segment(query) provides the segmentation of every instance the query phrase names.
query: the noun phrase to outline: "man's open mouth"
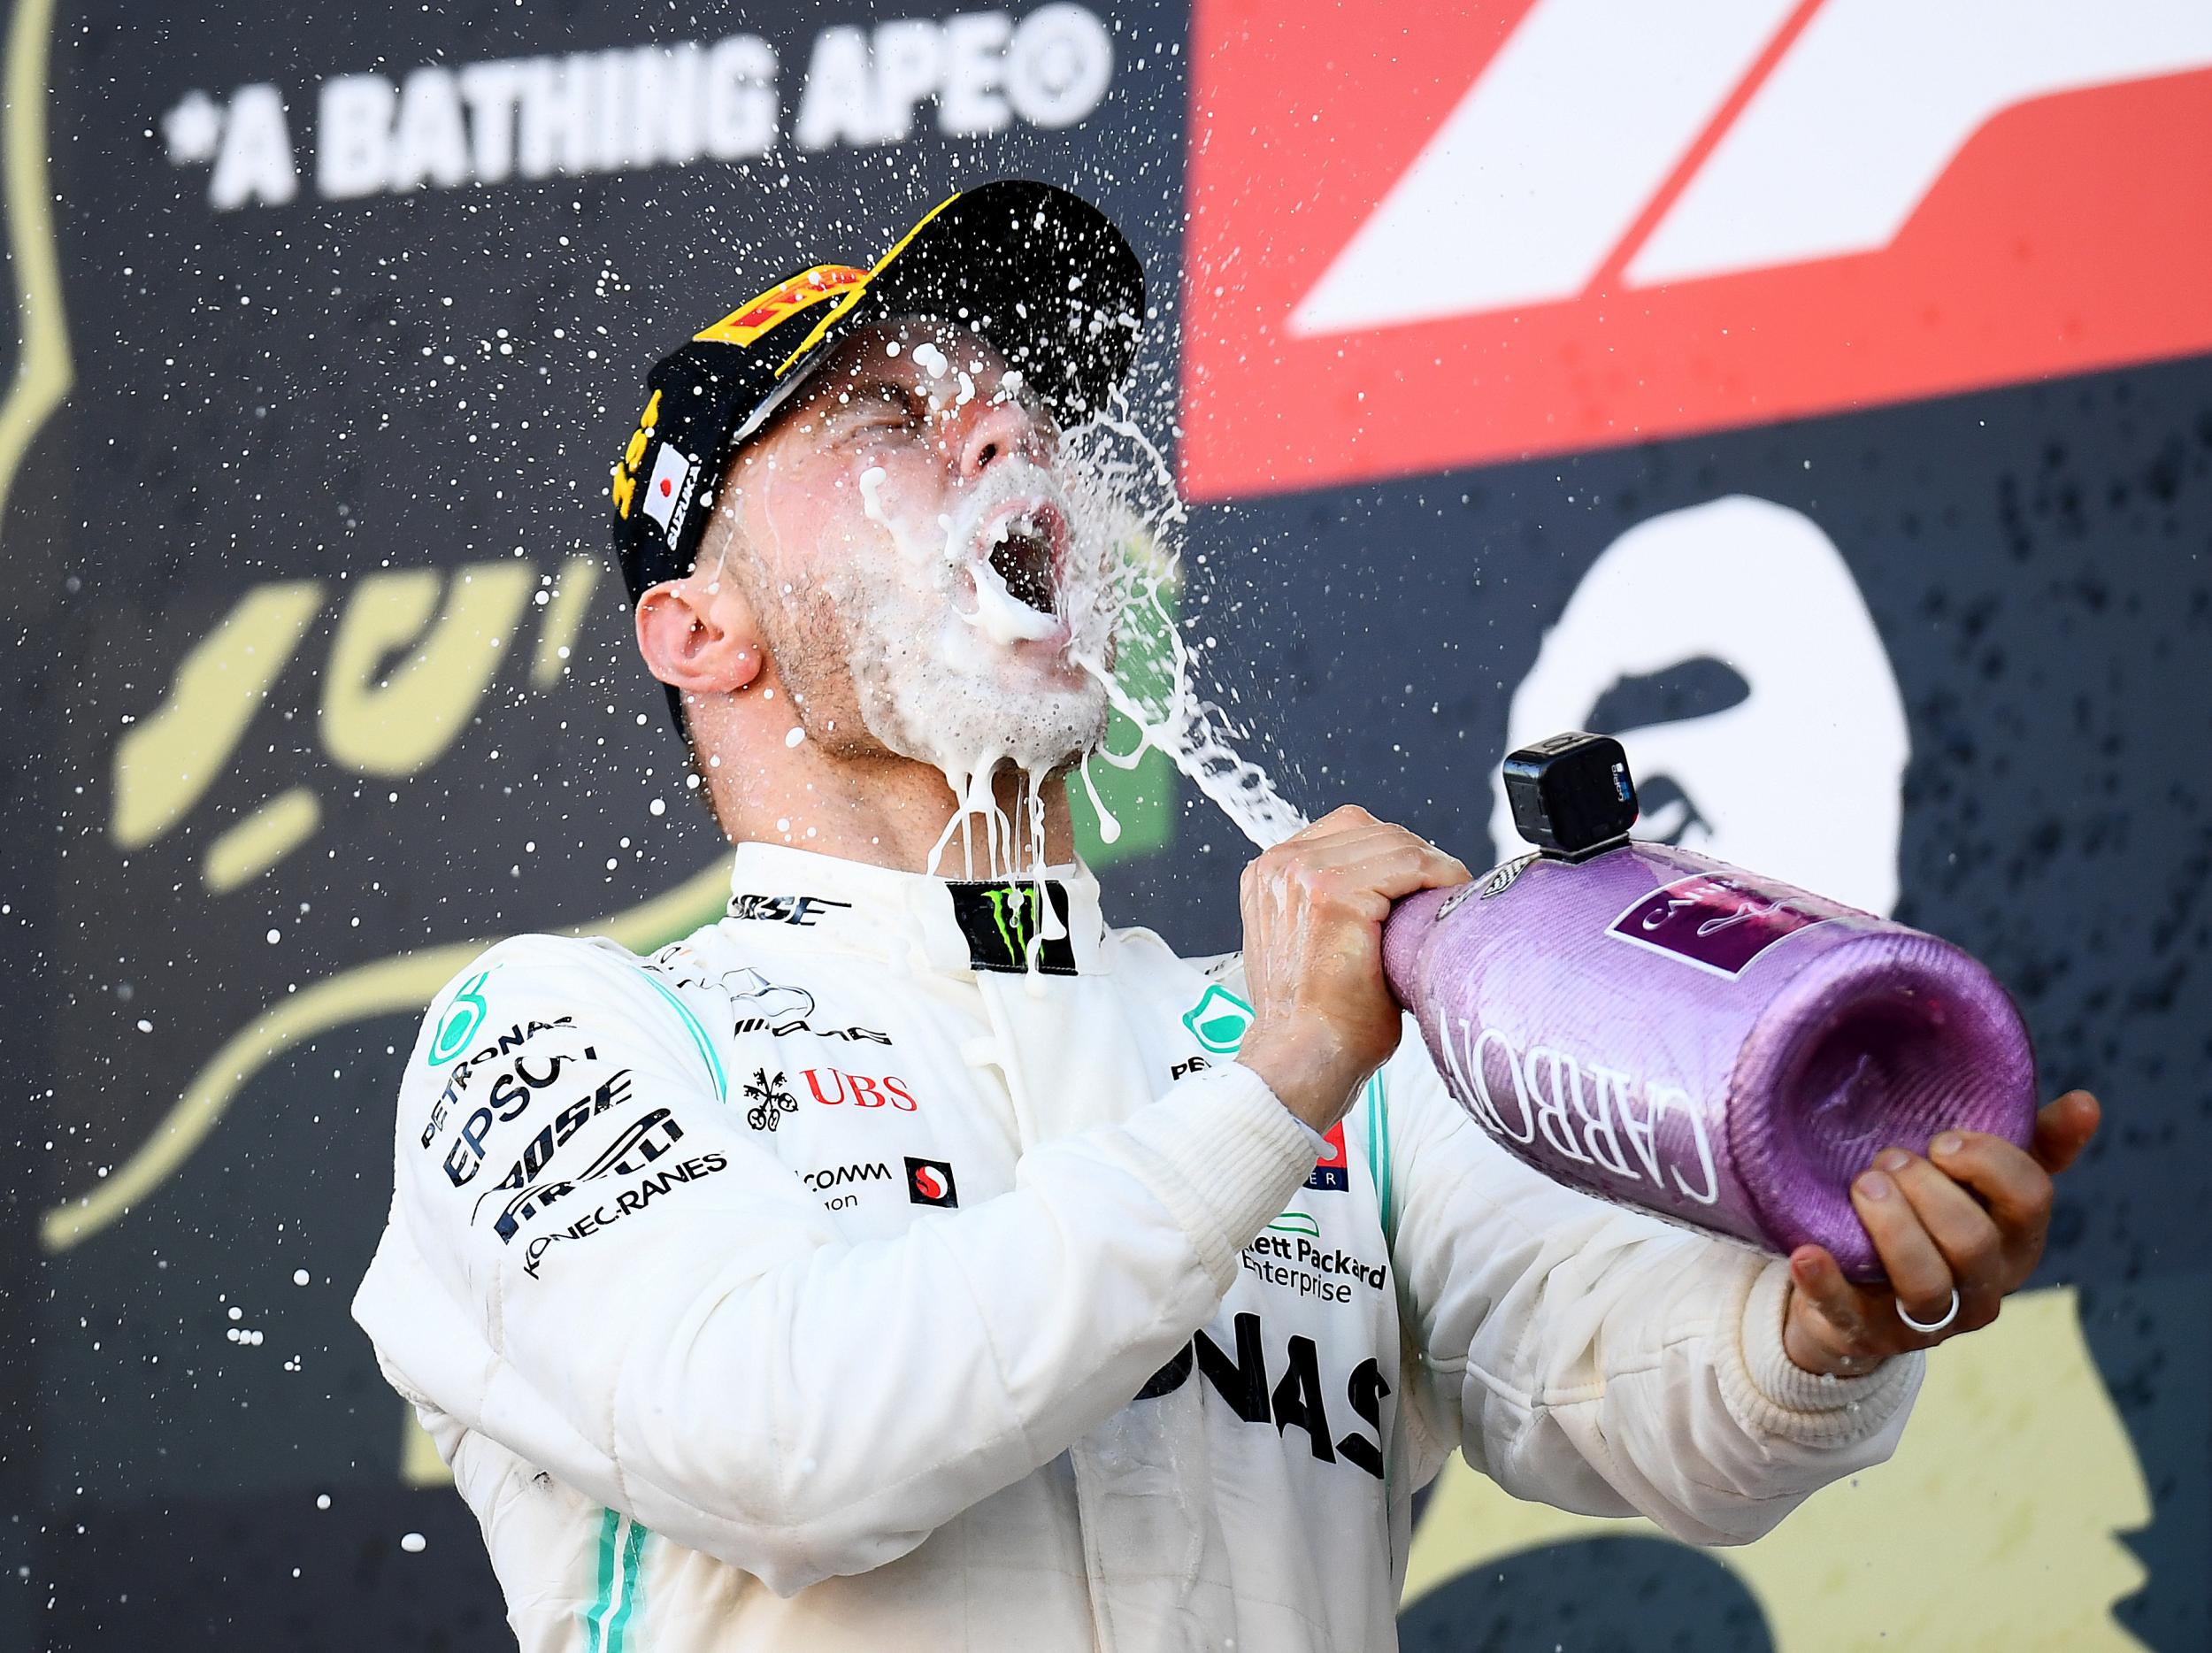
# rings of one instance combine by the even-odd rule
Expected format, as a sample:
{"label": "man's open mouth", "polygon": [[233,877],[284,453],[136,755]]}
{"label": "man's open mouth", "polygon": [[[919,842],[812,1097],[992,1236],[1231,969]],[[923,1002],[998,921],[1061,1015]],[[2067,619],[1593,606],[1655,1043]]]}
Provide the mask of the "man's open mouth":
{"label": "man's open mouth", "polygon": [[1012,597],[1042,614],[1056,614],[1060,555],[1066,540],[1065,524],[1055,505],[1040,501],[1010,510],[988,527],[982,536],[987,560]]}

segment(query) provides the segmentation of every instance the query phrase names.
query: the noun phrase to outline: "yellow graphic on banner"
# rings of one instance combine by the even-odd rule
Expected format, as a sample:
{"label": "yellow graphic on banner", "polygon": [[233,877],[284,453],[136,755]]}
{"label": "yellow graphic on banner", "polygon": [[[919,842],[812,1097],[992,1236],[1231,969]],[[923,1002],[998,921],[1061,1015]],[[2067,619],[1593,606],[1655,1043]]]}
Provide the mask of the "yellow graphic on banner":
{"label": "yellow graphic on banner", "polygon": [[114,747],[111,837],[124,850],[138,849],[164,836],[197,803],[218,777],[280,673],[291,659],[320,607],[323,589],[316,580],[271,583],[251,590],[187,654],[160,708],[132,723]]}
{"label": "yellow graphic on banner", "polygon": [[[541,633],[530,673],[534,687],[549,688],[565,671],[597,573],[593,558],[571,557],[557,577],[541,575],[531,563],[507,558],[450,570],[383,571],[352,585],[323,668],[320,729],[327,757],[357,773],[392,780],[422,772],[445,754],[473,719],[540,596]],[[185,654],[160,704],[127,725],[113,748],[111,840],[127,851],[160,842],[183,826],[230,766],[281,673],[296,659],[330,589],[323,581],[289,580],[251,588]],[[225,1042],[193,1077],[166,1116],[124,1164],[91,1190],[48,1211],[41,1230],[47,1250],[60,1251],[96,1232],[158,1186],[188,1157],[249,1077],[282,1051],[348,1021],[418,1009],[485,942],[469,941],[366,964],[287,995]],[[295,785],[250,810],[212,839],[202,859],[203,885],[214,896],[239,890],[303,846],[325,822],[322,801],[310,787]],[[718,864],[657,898],[603,921],[606,931],[650,948],[704,922],[719,908],[725,872]]]}
{"label": "yellow graphic on banner", "polygon": [[322,824],[321,804],[316,795],[305,787],[295,787],[265,803],[222,834],[211,846],[204,859],[204,878],[209,891],[223,896],[251,881],[303,844]]}
{"label": "yellow graphic on banner", "polygon": [[587,557],[570,557],[549,594],[541,617],[537,646],[529,673],[533,688],[549,688],[566,669],[603,566],[597,558]]}
{"label": "yellow graphic on banner", "polygon": [[[1945,1653],[2136,1653],[2144,1645],[2113,1619],[2111,1605],[2139,1588],[2148,1575],[2115,1535],[2139,1528],[2150,1518],[2149,1491],[2131,1443],[2083,1338],[2074,1290],[2062,1287],[2014,1296],[1995,1324],[1931,1352],[1926,1380],[1893,1460],[1816,1493],[1770,1534],[1747,1546],[1700,1550],[1740,1577],[1764,1612],[1777,1653],[1894,1653],[1901,1649],[1943,1649]],[[1455,1454],[1439,1480],[1412,1546],[1402,1598],[1408,1606],[1458,1575],[1540,1546],[1594,1536],[1664,1536],[1648,1523],[1587,1518],[1514,1499]]]}
{"label": "yellow graphic on banner", "polygon": [[391,778],[416,773],[445,751],[467,727],[514,638],[536,581],[536,571],[525,561],[474,564],[451,573],[426,569],[382,573],[362,582],[341,619],[324,681],[320,726],[324,746],[333,757],[357,773]]}
{"label": "yellow graphic on banner", "polygon": [[[598,574],[594,558],[570,557],[551,584],[530,563],[507,559],[446,570],[403,570],[374,573],[353,585],[323,668],[320,732],[326,754],[357,773],[391,780],[419,773],[444,754],[479,714],[481,702],[526,623],[534,595],[541,599],[531,687],[549,688],[565,670]],[[226,771],[278,678],[296,657],[328,594],[322,581],[276,581],[249,591],[183,658],[160,705],[129,723],[113,750],[111,839],[122,850],[142,849],[176,829]],[[323,822],[319,800],[310,795],[272,801],[227,831],[206,853],[203,878],[210,891],[224,894],[262,874],[306,842]]]}
{"label": "yellow graphic on banner", "polygon": [[400,1478],[403,1484],[414,1487],[452,1485],[452,1472],[440,1454],[434,1442],[424,1427],[411,1404],[403,1404],[403,1412]]}
{"label": "yellow graphic on banner", "polygon": [[12,483],[32,442],[45,420],[63,402],[73,379],[48,178],[47,73],[52,0],[16,0],[8,32],[4,107],[0,111],[0,166],[4,166],[10,261],[18,297],[18,354],[15,377],[0,405],[0,523],[4,523]]}
{"label": "yellow graphic on banner", "polygon": [[[457,973],[495,938],[476,938],[401,954],[354,967],[282,998],[226,1042],[188,1085],[180,1099],[125,1163],[88,1193],[46,1211],[42,1222],[42,1247],[50,1253],[65,1250],[107,1226],[172,1176],[220,1119],[242,1087],[278,1056],[334,1028],[380,1016],[420,1012]],[[713,919],[726,902],[729,873],[726,859],[718,855],[714,862],[677,886],[632,908],[570,927],[563,934],[608,936],[634,951],[648,952]]]}

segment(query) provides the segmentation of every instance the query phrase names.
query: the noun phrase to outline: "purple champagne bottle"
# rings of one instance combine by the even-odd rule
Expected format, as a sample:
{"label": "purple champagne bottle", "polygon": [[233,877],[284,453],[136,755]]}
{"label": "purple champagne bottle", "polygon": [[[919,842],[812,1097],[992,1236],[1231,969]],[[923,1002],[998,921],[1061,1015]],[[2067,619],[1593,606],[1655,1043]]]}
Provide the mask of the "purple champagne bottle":
{"label": "purple champagne bottle", "polygon": [[1889,1144],[1921,1152],[1946,1127],[1984,1131],[2027,1145],[2037,1103],[2028,1032],[2008,995],[1981,965],[1947,942],[1681,849],[1625,840],[1635,797],[1617,742],[1577,733],[1516,753],[1508,762],[1508,790],[1523,832],[1545,847],[1465,887],[1424,892],[1399,903],[1385,926],[1385,971],[1456,1100],[1503,1147],[1551,1178],[1781,1255],[1810,1240],[1829,1249],[1850,1279],[1880,1280],[1881,1265],[1848,1197],[1851,1181]]}

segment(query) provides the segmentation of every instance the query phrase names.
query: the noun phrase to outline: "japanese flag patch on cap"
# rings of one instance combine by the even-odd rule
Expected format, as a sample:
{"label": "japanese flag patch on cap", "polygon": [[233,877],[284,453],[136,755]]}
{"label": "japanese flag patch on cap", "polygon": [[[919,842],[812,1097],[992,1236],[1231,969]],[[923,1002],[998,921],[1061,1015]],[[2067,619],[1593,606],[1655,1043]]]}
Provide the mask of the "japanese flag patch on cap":
{"label": "japanese flag patch on cap", "polygon": [[718,489],[735,452],[849,331],[870,322],[926,316],[968,325],[1013,363],[1065,425],[1097,411],[1127,373],[1145,310],[1144,281],[1134,252],[1100,209],[1073,195],[1033,180],[999,180],[943,201],[872,266],[819,263],[782,280],[697,333],[655,366],[648,379],[649,397],[609,478],[614,545],[633,603],[652,586],[690,572]]}
{"label": "japanese flag patch on cap", "polygon": [[643,512],[661,527],[670,546],[678,543],[690,504],[692,482],[697,470],[695,460],[672,445],[663,442],[659,446],[642,503]]}

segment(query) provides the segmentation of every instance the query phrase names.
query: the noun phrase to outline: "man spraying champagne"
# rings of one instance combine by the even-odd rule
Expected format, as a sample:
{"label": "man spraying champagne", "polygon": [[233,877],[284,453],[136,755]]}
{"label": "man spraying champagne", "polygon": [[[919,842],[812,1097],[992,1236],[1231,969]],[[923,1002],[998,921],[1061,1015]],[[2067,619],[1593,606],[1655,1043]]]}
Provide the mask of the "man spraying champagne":
{"label": "man spraying champagne", "polygon": [[[1242,953],[1187,961],[1148,931],[1111,927],[1073,850],[1064,774],[1102,734],[1115,582],[1060,457],[1061,431],[1094,413],[1128,365],[1144,304],[1137,263],[1110,222],[1063,191],[1010,181],[954,196],[872,266],[813,265],[708,326],[661,365],[614,476],[615,534],[646,665],[668,692],[733,860],[728,915],[647,959],[603,941],[518,936],[482,954],[431,1005],[399,1097],[392,1216],[355,1309],[478,1515],[526,1649],[1383,1649],[1391,1646],[1415,1494],[1455,1449],[1513,1494],[1590,1513],[1643,1514],[1691,1542],[1742,1542],[1895,1445],[1930,1343],[1986,1321],[2040,1254],[2055,1172],[2091,1134],[2096,1106],[2078,1094],[2046,1109],[2032,1153],[1971,1134],[1868,1166],[1859,1206],[1899,1293],[1967,1303],[1946,1333],[1912,1333],[1889,1289],[1852,1286],[1817,1246],[1772,1261],[1563,1189],[1506,1157],[1448,1096],[1382,979],[1380,928],[1394,901],[1469,875],[1419,837],[1347,806],[1255,859],[1241,875]],[[803,1011],[760,1015],[772,987]]]}

